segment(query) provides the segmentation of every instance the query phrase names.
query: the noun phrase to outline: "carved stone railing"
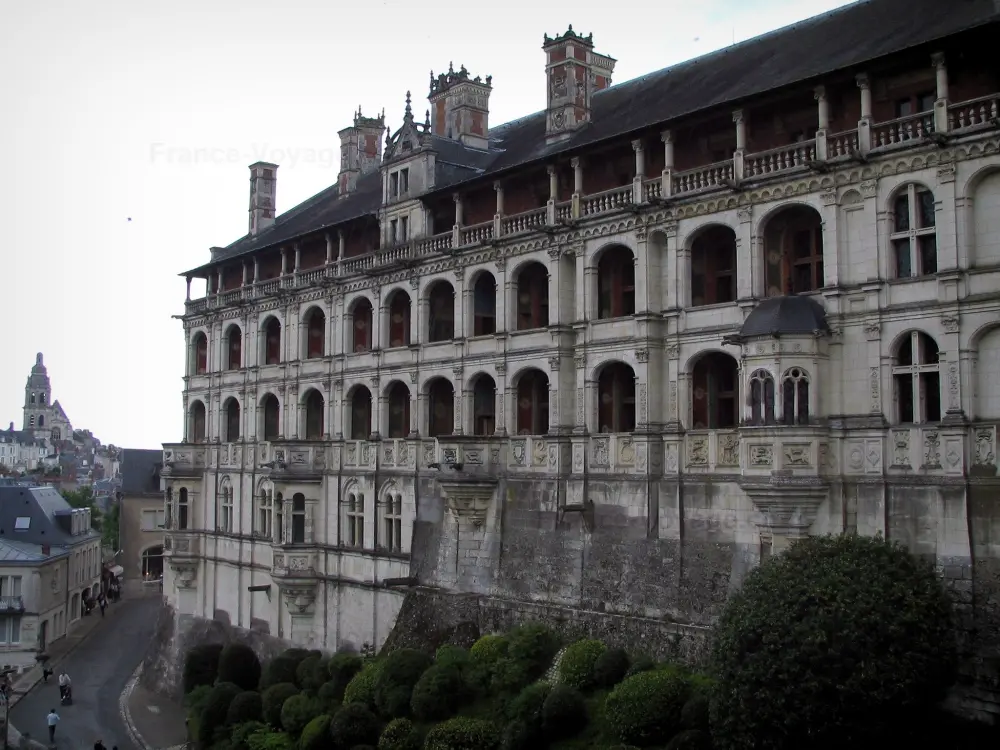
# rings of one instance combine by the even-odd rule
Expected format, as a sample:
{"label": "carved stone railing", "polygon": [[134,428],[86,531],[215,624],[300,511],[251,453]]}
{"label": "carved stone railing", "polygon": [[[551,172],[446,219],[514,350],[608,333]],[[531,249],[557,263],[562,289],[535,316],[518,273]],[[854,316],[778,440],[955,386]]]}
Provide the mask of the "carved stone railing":
{"label": "carved stone railing", "polygon": [[258,461],[258,466],[269,471],[271,476],[275,478],[301,479],[306,480],[315,478],[327,470],[329,463],[326,444],[321,442],[301,441],[274,441],[269,444],[270,451],[263,451],[259,458],[267,457],[267,460]]}
{"label": "carved stone railing", "polygon": [[164,535],[164,555],[173,560],[177,560],[195,558],[199,558],[201,551],[201,538],[192,532],[175,532]]}
{"label": "carved stone railing", "polygon": [[164,444],[163,453],[163,467],[160,474],[165,477],[184,477],[199,478],[205,470],[207,459],[207,446],[198,444]]}
{"label": "carved stone railing", "polygon": [[741,442],[739,432],[735,430],[704,430],[702,431],[689,431],[685,436],[682,463],[684,470],[690,472],[738,472],[742,465]]}

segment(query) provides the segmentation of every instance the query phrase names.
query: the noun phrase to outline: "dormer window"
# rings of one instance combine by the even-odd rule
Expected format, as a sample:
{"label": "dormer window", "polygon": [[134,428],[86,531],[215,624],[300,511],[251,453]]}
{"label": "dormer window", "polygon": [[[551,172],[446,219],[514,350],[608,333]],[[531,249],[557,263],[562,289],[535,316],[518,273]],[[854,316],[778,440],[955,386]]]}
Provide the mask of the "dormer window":
{"label": "dormer window", "polygon": [[399,184],[400,194],[403,195],[407,194],[409,190],[409,184],[408,175],[409,171],[407,167],[399,171]]}
{"label": "dormer window", "polygon": [[395,172],[390,175],[390,195],[393,197],[399,197],[399,172]]}
{"label": "dormer window", "polygon": [[[390,196],[394,198],[407,195],[409,188],[408,167],[394,172],[390,176]],[[406,142],[402,143],[404,150],[408,150],[410,144]]]}

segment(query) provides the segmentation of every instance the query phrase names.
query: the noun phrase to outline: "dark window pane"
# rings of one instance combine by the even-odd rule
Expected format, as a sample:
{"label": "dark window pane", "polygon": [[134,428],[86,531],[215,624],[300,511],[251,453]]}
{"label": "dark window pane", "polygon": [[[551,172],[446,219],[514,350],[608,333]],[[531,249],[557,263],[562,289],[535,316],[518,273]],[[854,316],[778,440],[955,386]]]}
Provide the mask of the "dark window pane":
{"label": "dark window pane", "polygon": [[919,377],[921,382],[922,396],[924,400],[926,422],[937,422],[941,420],[940,378],[938,373],[922,373]]}
{"label": "dark window pane", "polygon": [[905,192],[896,198],[894,205],[894,232],[908,231],[910,227],[909,224],[909,195]]}
{"label": "dark window pane", "polygon": [[932,274],[937,272],[937,258],[936,235],[926,235],[917,238],[919,248],[921,256],[921,269],[923,274]]}
{"label": "dark window pane", "polygon": [[930,191],[920,190],[917,195],[919,205],[918,228],[930,228],[935,226],[935,204],[933,195]]}
{"label": "dark window pane", "polygon": [[896,389],[896,395],[899,420],[902,423],[911,423],[914,421],[913,378],[909,375],[899,375],[894,377]]}
{"label": "dark window pane", "polygon": [[893,243],[896,271],[896,278],[910,278],[913,274],[911,259],[910,239],[897,239]]}

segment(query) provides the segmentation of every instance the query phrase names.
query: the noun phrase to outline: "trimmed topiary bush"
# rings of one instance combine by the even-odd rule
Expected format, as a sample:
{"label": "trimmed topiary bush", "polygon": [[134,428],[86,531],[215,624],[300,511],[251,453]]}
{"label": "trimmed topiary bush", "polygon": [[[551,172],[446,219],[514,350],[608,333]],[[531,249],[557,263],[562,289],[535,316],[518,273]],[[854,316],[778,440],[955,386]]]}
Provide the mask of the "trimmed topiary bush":
{"label": "trimmed topiary bush", "polygon": [[587,708],[582,694],[576,688],[566,685],[558,684],[553,686],[543,704],[542,711],[542,721],[545,738],[551,741],[556,741],[574,736],[585,727],[588,722]]}
{"label": "trimmed topiary bush", "polygon": [[465,697],[465,686],[459,668],[453,665],[434,664],[423,673],[412,690],[411,707],[414,716],[423,721],[434,721],[448,718],[456,712]]}
{"label": "trimmed topiary bush", "polygon": [[325,713],[315,717],[306,724],[302,730],[299,742],[300,750],[332,750],[333,743],[330,734],[330,727],[331,717]]}
{"label": "trimmed topiary bush", "polygon": [[713,750],[713,745],[711,736],[707,731],[699,730],[683,730],[674,736],[666,746],[665,750]]}
{"label": "trimmed topiary bush", "polygon": [[450,645],[443,645],[437,651],[435,657],[435,664],[442,666],[454,666],[464,671],[470,665],[471,659],[469,651],[458,646]]}
{"label": "trimmed topiary bush", "polygon": [[411,721],[405,718],[393,719],[385,728],[379,738],[378,750],[421,750],[421,741],[419,733]]}
{"label": "trimmed topiary bush", "polygon": [[323,680],[317,684],[315,682],[316,673],[318,666],[322,660],[320,656],[315,654],[310,654],[297,665],[296,672],[296,677],[295,682],[301,689],[315,691],[326,681],[325,664],[324,669]]}
{"label": "trimmed topiary bush", "polygon": [[262,693],[271,686],[281,683],[286,683],[297,684],[296,679],[296,674],[298,662],[294,659],[283,654],[276,657],[266,664],[262,672],[260,684],[260,690]]}
{"label": "trimmed topiary bush", "polygon": [[683,706],[681,714],[681,726],[686,730],[699,730],[708,731],[710,727],[710,701],[707,695],[695,692]]}
{"label": "trimmed topiary bush", "polygon": [[500,736],[493,724],[487,721],[463,717],[457,717],[446,721],[434,727],[428,734],[425,740],[424,750],[499,750]]}
{"label": "trimmed topiary bush", "polygon": [[481,685],[488,685],[493,673],[496,663],[502,658],[506,656],[509,644],[506,638],[502,635],[491,634],[480,637],[472,646],[469,652],[471,673],[475,682]]}
{"label": "trimmed topiary bush", "polygon": [[244,691],[237,695],[230,704],[227,715],[226,724],[233,726],[250,722],[260,722],[263,718],[262,696],[256,691]]}
{"label": "trimmed topiary bush", "polygon": [[645,654],[638,654],[632,661],[631,665],[625,675],[626,678],[652,670],[656,668],[657,664],[655,660]]}
{"label": "trimmed topiary bush", "polygon": [[223,644],[202,644],[192,648],[186,653],[182,677],[183,689],[185,695],[191,692],[198,686],[210,686],[215,683],[218,675],[219,658],[223,648]]}
{"label": "trimmed topiary bush", "polygon": [[612,688],[624,679],[630,667],[630,661],[626,652],[622,649],[615,648],[604,651],[597,659],[594,665],[594,682],[597,687]]}
{"label": "trimmed topiary bush", "polygon": [[605,715],[622,742],[646,747],[665,743],[680,729],[681,711],[690,694],[690,687],[686,678],[676,670],[665,668],[643,672],[625,679],[606,698]]}
{"label": "trimmed topiary bush", "polygon": [[198,735],[197,739],[200,747],[208,749],[215,741],[216,730],[226,726],[226,721],[231,703],[242,691],[239,686],[228,682],[219,682],[212,688],[204,703],[198,718]]}
{"label": "trimmed topiary bush", "polygon": [[259,659],[250,647],[241,643],[231,643],[224,648],[219,656],[218,669],[218,681],[223,682],[231,682],[246,690],[257,690],[261,676],[261,665]]}
{"label": "trimmed topiary bush", "polygon": [[284,703],[299,692],[297,686],[291,683],[280,683],[267,688],[262,694],[262,705],[264,721],[274,729],[278,729],[282,727],[281,714]]}
{"label": "trimmed topiary bush", "polygon": [[265,733],[269,732],[267,725],[259,721],[252,721],[239,724],[233,727],[230,737],[230,743],[232,750],[250,750],[249,745],[249,738],[256,733],[260,732]]}
{"label": "trimmed topiary bush", "polygon": [[521,721],[512,721],[506,725],[502,734],[500,746],[501,750],[534,750],[540,746],[541,740],[541,730],[534,729]]}
{"label": "trimmed topiary bush", "polygon": [[330,735],[336,750],[350,750],[358,745],[377,743],[379,735],[379,721],[373,712],[365,705],[354,703],[347,703],[335,713],[330,722]]}
{"label": "trimmed topiary bush", "polygon": [[567,647],[559,662],[558,673],[560,682],[583,691],[595,685],[595,667],[598,660],[607,650],[605,644],[598,640],[587,639],[578,641]]}
{"label": "trimmed topiary bush", "polygon": [[390,653],[383,658],[383,665],[375,681],[375,703],[381,715],[388,719],[403,717],[409,714],[413,689],[423,674],[433,663],[431,658],[425,653],[412,649],[401,649]]}
{"label": "trimmed topiary bush", "polygon": [[286,734],[282,732],[259,732],[248,736],[247,743],[251,750],[292,750],[293,744],[290,737]]}
{"label": "trimmed topiary bush", "polygon": [[200,685],[184,696],[183,705],[189,709],[189,714],[195,715],[199,714],[205,702],[212,691],[212,686],[206,685]]}
{"label": "trimmed topiary bush", "polygon": [[533,681],[533,671],[523,662],[507,656],[500,658],[493,666],[492,675],[489,685],[490,692],[502,698],[514,696]]}
{"label": "trimmed topiary bush", "polygon": [[547,671],[560,647],[560,640],[554,632],[543,624],[535,622],[528,622],[513,629],[508,636],[508,643],[507,656],[523,665],[531,680],[539,678]]}
{"label": "trimmed topiary bush", "polygon": [[715,631],[712,660],[718,686],[712,696],[712,732],[720,749],[753,746],[762,750],[824,746],[847,747],[873,742],[891,728],[887,738],[897,739],[898,731],[942,700],[955,674],[956,656],[952,604],[931,564],[920,560],[898,544],[867,537],[845,535],[834,537],[809,537],[798,541],[782,554],[767,560],[746,578],[741,589],[729,600]]}
{"label": "trimmed topiary bush", "polygon": [[551,684],[544,682],[537,682],[524,688],[506,707],[507,718],[514,722],[520,722],[539,733],[541,732],[543,720],[542,716],[543,706],[552,688]]}
{"label": "trimmed topiary bush", "polygon": [[327,664],[328,681],[334,685],[336,690],[335,698],[338,702],[343,699],[344,690],[355,675],[359,673],[364,665],[363,659],[359,655],[344,653],[339,653],[332,656]]}
{"label": "trimmed topiary bush", "polygon": [[383,665],[381,660],[373,660],[365,663],[363,667],[348,683],[345,689],[343,700],[343,704],[360,703],[374,710],[376,706],[376,682]]}
{"label": "trimmed topiary bush", "polygon": [[322,713],[322,709],[317,703],[315,699],[303,693],[299,693],[288,698],[284,703],[281,710],[281,727],[294,738],[298,738],[306,725],[314,718]]}

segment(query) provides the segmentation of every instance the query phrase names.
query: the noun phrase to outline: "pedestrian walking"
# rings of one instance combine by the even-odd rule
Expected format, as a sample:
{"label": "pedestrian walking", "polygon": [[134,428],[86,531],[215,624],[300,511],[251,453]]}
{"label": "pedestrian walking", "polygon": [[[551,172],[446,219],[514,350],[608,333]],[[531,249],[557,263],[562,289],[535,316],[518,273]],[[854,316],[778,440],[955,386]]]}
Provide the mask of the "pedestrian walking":
{"label": "pedestrian walking", "polygon": [[94,744],[94,750],[106,750],[106,748],[103,744],[102,740],[98,739]]}
{"label": "pedestrian walking", "polygon": [[47,717],[47,721],[50,745],[54,743],[54,738],[57,724],[60,722],[60,718],[53,707]]}

